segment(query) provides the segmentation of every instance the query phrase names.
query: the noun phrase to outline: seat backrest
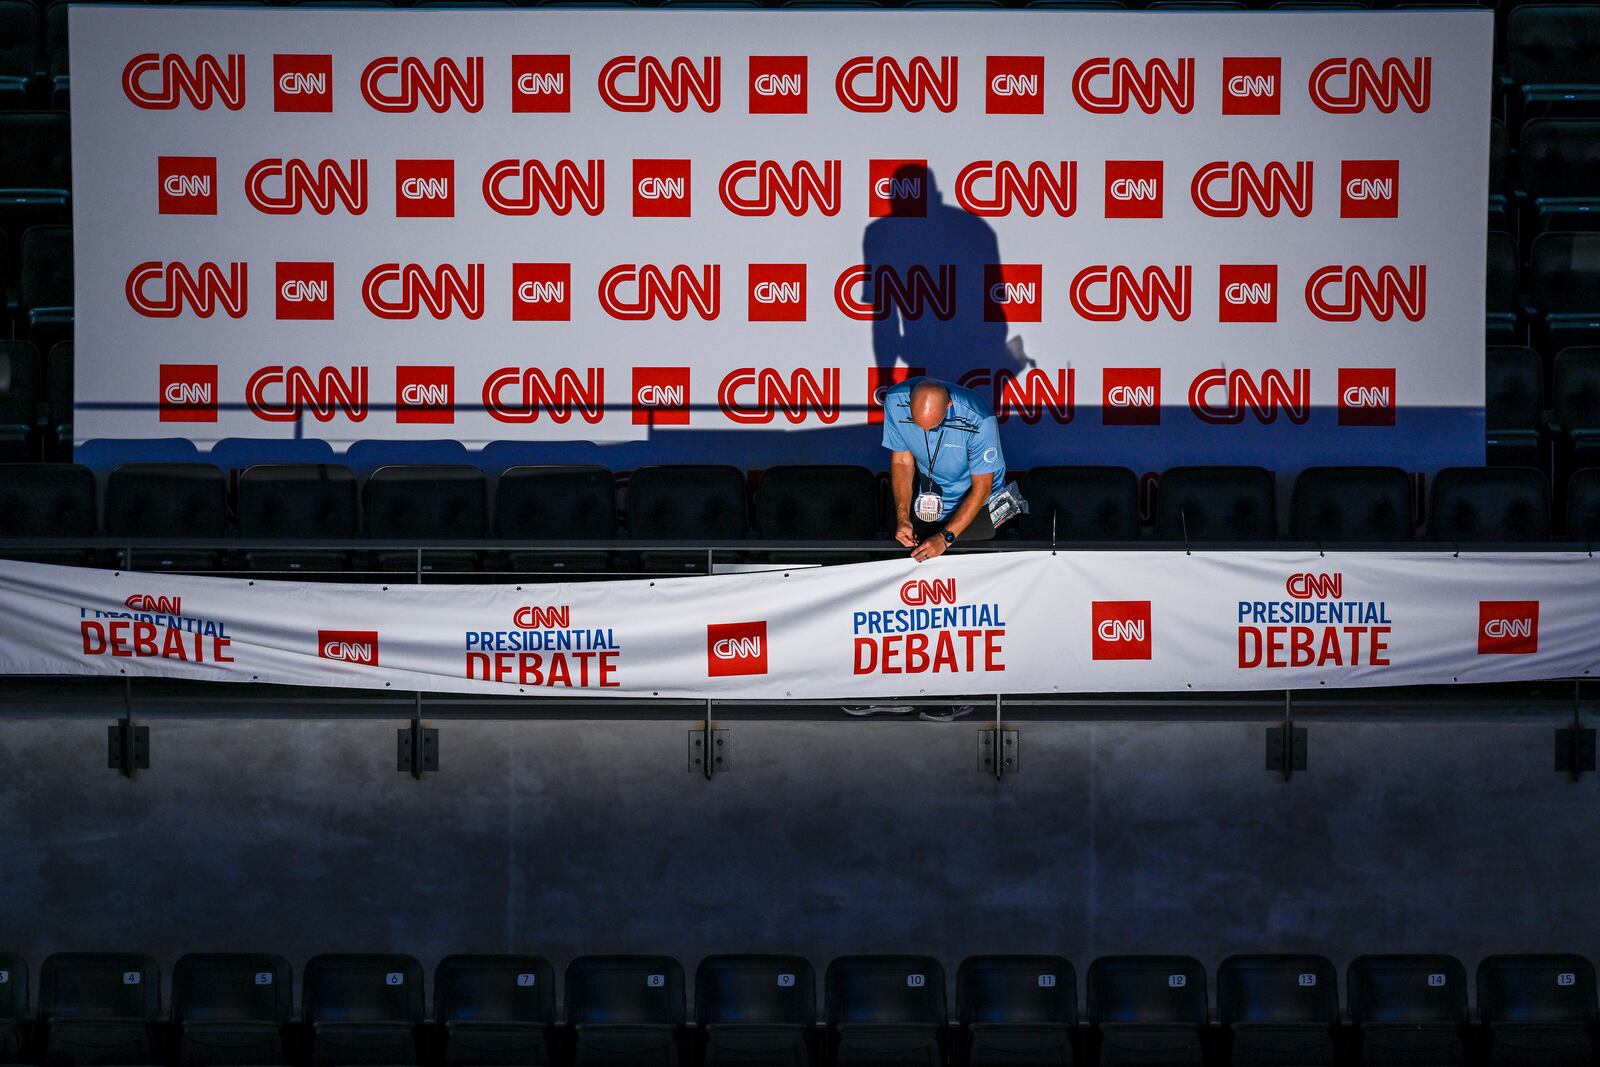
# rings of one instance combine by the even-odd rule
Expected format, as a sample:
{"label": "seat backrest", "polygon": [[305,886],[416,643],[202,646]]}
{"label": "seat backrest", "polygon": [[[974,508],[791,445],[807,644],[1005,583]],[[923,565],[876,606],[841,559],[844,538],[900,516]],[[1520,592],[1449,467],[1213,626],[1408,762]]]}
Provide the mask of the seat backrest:
{"label": "seat backrest", "polygon": [[1428,539],[1439,541],[1534,541],[1547,539],[1550,531],[1549,483],[1544,473],[1534,468],[1498,467],[1490,468],[1444,468],[1435,475],[1429,500]]}
{"label": "seat backrest", "polygon": [[0,74],[29,76],[35,71],[39,58],[39,9],[35,4],[18,0],[4,0],[0,5]]}
{"label": "seat backrest", "polygon": [[1087,973],[1086,1003],[1090,1023],[1094,1025],[1109,1023],[1188,1023],[1204,1027],[1209,1019],[1205,969],[1198,960],[1187,956],[1127,955],[1099,957],[1092,962]]}
{"label": "seat backrest", "polygon": [[1131,469],[1112,466],[1046,466],[1029,469],[1021,481],[1021,490],[1031,510],[1018,520],[1021,537],[1030,540],[1087,541],[1117,541],[1137,539],[1139,533],[1138,478]]}
{"label": "seat backrest", "polygon": [[156,961],[148,955],[128,953],[60,953],[49,956],[43,963],[40,974],[38,1012],[41,1020],[47,1022],[69,1019],[141,1019],[154,1022],[160,1015],[160,972]]}
{"label": "seat backrest", "polygon": [[28,228],[22,235],[20,250],[20,303],[24,310],[42,307],[65,307],[74,305],[74,293],[72,227],[63,225],[43,225]]}
{"label": "seat backrest", "polygon": [[104,525],[108,535],[136,537],[221,537],[225,530],[227,482],[223,472],[213,465],[198,463],[141,463],[124,465],[113,470],[106,484]]}
{"label": "seat backrest", "polygon": [[94,475],[88,468],[74,464],[0,464],[0,537],[12,538],[43,537],[78,538],[94,537],[97,529]]}
{"label": "seat backrest", "polygon": [[45,376],[52,421],[58,423],[70,423],[73,419],[74,395],[74,341],[64,340],[53,344],[46,355],[45,366]]}
{"label": "seat backrest", "polygon": [[421,1022],[424,1014],[424,974],[421,964],[413,956],[400,954],[326,954],[312,957],[306,964],[302,980],[302,1019],[309,1023]]}
{"label": "seat backrest", "polygon": [[597,466],[520,466],[507,469],[500,477],[495,490],[494,529],[496,537],[512,539],[597,541],[615,538],[617,522],[615,480],[611,470]]}
{"label": "seat backrest", "polygon": [[67,113],[63,112],[0,113],[0,144],[6,145],[7,151],[0,154],[0,189],[41,188],[64,190],[70,188],[70,138]]}
{"label": "seat backrest", "polygon": [[487,512],[487,488],[483,473],[475,467],[452,465],[400,466],[380,467],[370,475],[364,487],[367,535],[376,539],[481,539],[485,535]]}
{"label": "seat backrest", "polygon": [[1513,8],[1506,20],[1506,44],[1508,65],[1512,80],[1519,84],[1564,83],[1592,83],[1600,80],[1600,5],[1532,4]]}
{"label": "seat backrest", "polygon": [[686,1022],[685,980],[681,964],[671,957],[654,955],[595,955],[576,957],[567,966],[564,983],[566,1019],[569,1025],[636,1024],[681,1026]]}
{"label": "seat backrest", "polygon": [[235,1021],[287,1022],[293,1013],[293,973],[287,960],[277,954],[188,954],[179,958],[173,967],[171,1009],[173,1021],[177,1023]]}
{"label": "seat backrest", "polygon": [[841,465],[796,465],[771,467],[762,473],[755,495],[756,530],[766,540],[871,540],[878,534],[877,484],[873,474],[864,467]]}
{"label": "seat backrest", "polygon": [[1515,237],[1509,233],[1497,231],[1488,233],[1486,281],[1486,311],[1490,313],[1515,312],[1519,306],[1519,282],[1518,247]]}
{"label": "seat backrest", "polygon": [[747,524],[744,474],[735,467],[712,465],[667,465],[643,467],[633,472],[627,484],[626,507],[629,536],[638,540],[700,539],[713,540],[744,538]]}
{"label": "seat backrest", "polygon": [[1274,539],[1276,528],[1274,476],[1264,468],[1245,466],[1181,466],[1168,469],[1161,477],[1157,489],[1156,533],[1159,539],[1175,541],[1260,541]]}
{"label": "seat backrest", "polygon": [[19,955],[8,953],[0,953],[0,1020],[22,1021],[28,1017],[29,1005],[28,979],[29,975],[26,961]]}
{"label": "seat backrest", "polygon": [[1337,972],[1332,962],[1321,956],[1294,954],[1231,955],[1218,966],[1217,983],[1219,1020],[1225,1025],[1240,1023],[1319,1023],[1331,1026],[1339,1022]]}
{"label": "seat backrest", "polygon": [[1351,1020],[1358,1025],[1366,1023],[1446,1023],[1465,1024],[1468,1020],[1468,997],[1466,971],[1459,960],[1449,955],[1364,955],[1352,960],[1347,971],[1346,994]]}
{"label": "seat backrest", "polygon": [[1535,237],[1530,250],[1530,288],[1539,311],[1547,313],[1588,313],[1600,310],[1600,233],[1568,232],[1548,232]]}
{"label": "seat backrest", "polygon": [[1489,178],[1489,191],[1492,196],[1503,196],[1505,192],[1508,151],[1508,136],[1505,123],[1498,119],[1491,119],[1490,129]]}
{"label": "seat backrest", "polygon": [[542,957],[530,955],[451,955],[438,962],[434,978],[434,1016],[441,1023],[474,1022],[550,1024],[556,1020],[556,977],[552,965]]}
{"label": "seat backrest", "polygon": [[1301,540],[1357,542],[1400,541],[1412,539],[1414,531],[1412,479],[1403,469],[1392,467],[1317,467],[1304,469],[1296,478],[1293,492],[1292,537]]}
{"label": "seat backrest", "polygon": [[0,425],[32,425],[36,421],[39,401],[44,400],[40,386],[40,356],[36,346],[27,341],[0,341]]}
{"label": "seat backrest", "polygon": [[1574,472],[1568,482],[1567,493],[1567,509],[1565,531],[1570,538],[1589,541],[1600,540],[1600,467],[1590,467]]}
{"label": "seat backrest", "polygon": [[1486,1023],[1564,1023],[1593,1024],[1600,1020],[1594,967],[1587,958],[1573,954],[1511,954],[1489,956],[1480,961],[1477,971],[1477,999],[1480,1018]]}
{"label": "seat backrest", "polygon": [[1050,1024],[1077,1025],[1077,1004],[1075,972],[1070,961],[1058,955],[985,955],[969,957],[960,964],[957,975],[957,1011],[960,1024]]}
{"label": "seat backrest", "polygon": [[1525,123],[1521,129],[1518,149],[1519,169],[1523,184],[1529,194],[1536,197],[1591,197],[1600,195],[1600,119],[1538,118]]}
{"label": "seat backrest", "polygon": [[830,963],[825,974],[825,1016],[829,1026],[870,1024],[946,1026],[945,975],[941,964],[931,957],[916,955],[851,955],[837,958]]}
{"label": "seat backrest", "polygon": [[695,1000],[698,1023],[703,1026],[723,1024],[814,1025],[817,1014],[814,968],[804,957],[785,955],[714,955],[703,958],[696,970]]}
{"label": "seat backrest", "polygon": [[358,488],[354,474],[344,466],[314,464],[253,465],[239,476],[237,491],[238,526],[241,538],[273,538],[332,539],[357,537],[359,530]]}
{"label": "seat backrest", "polygon": [[1486,427],[1491,430],[1535,430],[1539,425],[1543,408],[1544,388],[1542,360],[1536,351],[1524,346],[1491,346],[1486,351]]}
{"label": "seat backrest", "polygon": [[1553,410],[1555,422],[1565,431],[1582,430],[1600,430],[1600,346],[1575,346],[1561,350],[1555,357],[1553,371]]}

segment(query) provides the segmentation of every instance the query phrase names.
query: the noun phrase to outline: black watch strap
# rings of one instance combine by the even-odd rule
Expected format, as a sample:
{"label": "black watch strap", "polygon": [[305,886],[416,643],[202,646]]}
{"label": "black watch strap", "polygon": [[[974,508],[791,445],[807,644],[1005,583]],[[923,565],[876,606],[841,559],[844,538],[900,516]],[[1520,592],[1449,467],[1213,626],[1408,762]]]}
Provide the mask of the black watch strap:
{"label": "black watch strap", "polygon": [[947,529],[942,529],[941,533],[947,545],[952,544],[956,541],[956,534]]}

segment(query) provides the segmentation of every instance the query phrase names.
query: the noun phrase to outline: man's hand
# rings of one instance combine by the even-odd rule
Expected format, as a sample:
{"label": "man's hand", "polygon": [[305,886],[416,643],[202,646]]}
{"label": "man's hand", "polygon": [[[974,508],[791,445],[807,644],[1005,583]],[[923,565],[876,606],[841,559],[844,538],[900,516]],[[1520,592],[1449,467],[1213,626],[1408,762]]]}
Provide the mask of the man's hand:
{"label": "man's hand", "polygon": [[895,540],[904,546],[910,548],[916,547],[917,543],[912,524],[909,518],[900,518],[895,533]]}
{"label": "man's hand", "polygon": [[936,558],[944,553],[949,546],[941,533],[936,531],[916,546],[911,555],[914,560],[920,563]]}

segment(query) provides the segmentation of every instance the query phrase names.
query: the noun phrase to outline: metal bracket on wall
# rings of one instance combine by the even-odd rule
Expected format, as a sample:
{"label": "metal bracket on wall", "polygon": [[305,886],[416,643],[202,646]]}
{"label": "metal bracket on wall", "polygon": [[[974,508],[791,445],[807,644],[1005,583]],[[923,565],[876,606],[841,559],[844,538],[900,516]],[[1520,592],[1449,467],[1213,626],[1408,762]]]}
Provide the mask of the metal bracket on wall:
{"label": "metal bracket on wall", "polygon": [[731,742],[729,729],[715,727],[711,717],[712,703],[707,700],[704,720],[701,726],[688,732],[688,763],[687,768],[690,773],[701,772],[709,782],[717,771],[731,770]]}
{"label": "metal bracket on wall", "polygon": [[108,768],[120,771],[125,777],[132,778],[137,770],[148,770],[150,766],[149,727],[135,724],[130,713],[108,727]]}
{"label": "metal bracket on wall", "polygon": [[1269,727],[1266,732],[1266,771],[1279,773],[1283,781],[1290,781],[1293,771],[1307,771],[1308,737],[1307,728],[1294,726],[1292,719],[1292,694],[1285,690],[1284,701],[1284,719],[1280,725]]}
{"label": "metal bracket on wall", "polygon": [[1001,718],[1001,698],[997,695],[994,702],[995,716],[993,723],[978,730],[978,769],[980,773],[990,774],[999,782],[1007,773],[1017,773],[1020,769],[1020,742],[1018,730],[1005,730]]}
{"label": "metal bracket on wall", "polygon": [[419,717],[414,717],[408,727],[397,731],[398,748],[397,759],[397,770],[420,780],[425,771],[434,772],[439,771],[439,729],[424,727]]}

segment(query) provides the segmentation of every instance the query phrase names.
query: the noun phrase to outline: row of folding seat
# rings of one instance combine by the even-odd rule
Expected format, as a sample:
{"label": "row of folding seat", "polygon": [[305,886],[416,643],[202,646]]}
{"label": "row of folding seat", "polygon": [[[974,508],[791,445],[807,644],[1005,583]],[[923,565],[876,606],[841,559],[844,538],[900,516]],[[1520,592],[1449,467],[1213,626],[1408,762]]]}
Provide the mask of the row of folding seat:
{"label": "row of folding seat", "polygon": [[[925,1064],[1205,1064],[1317,1067],[1341,1062],[1335,1038],[1342,1021],[1336,969],[1324,956],[1287,954],[1231,956],[1217,967],[1217,1032],[1211,1032],[1206,968],[1187,956],[1107,956],[1092,961],[1086,976],[1087,1027],[1080,1026],[1075,967],[1057,955],[975,956],[962,961],[956,976],[956,1018],[949,1018],[944,968],[930,956],[843,956],[826,968],[820,1019],[813,966],[800,955],[706,956],[695,971],[695,1023],[689,1023],[683,967],[668,956],[583,956],[564,970],[564,1016],[558,1013],[555,968],[539,955],[446,956],[434,970],[432,1027],[427,1027],[423,968],[413,956],[392,954],[315,956],[303,970],[300,1020],[308,1048],[293,1041],[293,974],[281,955],[187,954],[174,965],[167,1048],[156,1031],[162,1019],[159,965],[145,955],[68,953],[48,957],[41,968],[37,1029],[25,1044],[21,1024],[30,1020],[26,962],[0,954],[0,1043],[57,1067],[170,1062],[182,1067],[308,1063],[316,1066],[441,1063],[451,1067],[515,1067],[552,1064]],[[1593,1067],[1597,1008],[1594,967],[1582,955],[1490,955],[1477,967],[1478,1012],[1494,1067]],[[1463,1064],[1469,1046],[1467,973],[1459,959],[1445,955],[1372,955],[1353,959],[1345,980],[1349,1015],[1362,1064]]]}

